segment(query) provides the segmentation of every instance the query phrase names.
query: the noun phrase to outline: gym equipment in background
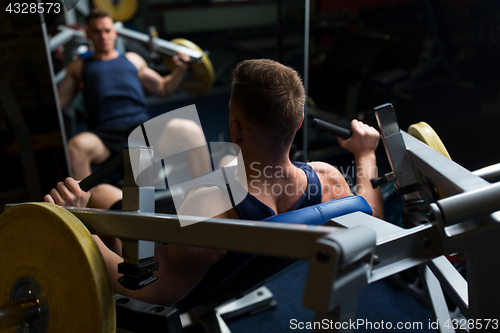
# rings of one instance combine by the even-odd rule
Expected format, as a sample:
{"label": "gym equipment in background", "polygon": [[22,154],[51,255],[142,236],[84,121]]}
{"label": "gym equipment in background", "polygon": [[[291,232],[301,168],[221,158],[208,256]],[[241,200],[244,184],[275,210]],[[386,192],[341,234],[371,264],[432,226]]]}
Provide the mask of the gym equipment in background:
{"label": "gym equipment in background", "polygon": [[[431,126],[424,122],[420,122],[410,126],[407,133],[421,141],[448,158],[451,159],[449,154],[441,140],[437,134],[432,128]],[[438,187],[435,189],[439,196],[439,198],[443,198],[447,197],[446,193]]]}
{"label": "gym equipment in background", "polygon": [[[189,72],[181,84],[181,88],[189,93],[197,95],[206,94],[212,88],[215,78],[215,74],[213,66],[207,54],[199,47],[195,44],[185,39],[180,38],[168,41],[158,38],[156,33],[150,29],[149,34],[141,33],[124,27],[121,22],[116,22],[114,26],[117,31],[118,35],[127,38],[144,43],[148,44],[153,54],[156,52],[171,58],[179,53],[185,54],[191,57]],[[173,69],[171,59],[166,58],[165,62],[168,68]]]}
{"label": "gym equipment in background", "polygon": [[[191,63],[190,68],[190,73],[188,73],[186,78],[181,82],[180,87],[189,93],[196,95],[204,95],[212,88],[215,75],[214,69],[210,60],[206,53],[199,47],[191,41],[182,38],[178,38],[171,41],[172,43],[184,46],[202,52],[201,60]],[[175,67],[172,58],[166,57],[164,61],[167,70],[172,71]]]}
{"label": "gym equipment in background", "polygon": [[114,21],[127,21],[131,19],[136,13],[138,9],[138,0],[92,0],[94,6],[110,13]]}

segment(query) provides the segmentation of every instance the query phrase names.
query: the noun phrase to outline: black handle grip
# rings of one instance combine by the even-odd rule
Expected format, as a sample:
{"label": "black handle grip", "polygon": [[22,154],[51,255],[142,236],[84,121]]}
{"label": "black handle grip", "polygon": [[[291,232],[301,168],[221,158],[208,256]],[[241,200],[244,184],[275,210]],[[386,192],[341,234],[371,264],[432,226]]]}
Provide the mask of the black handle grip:
{"label": "black handle grip", "polygon": [[116,156],[112,159],[106,163],[100,168],[84,179],[79,183],[80,187],[83,191],[88,191],[103,181],[116,171],[123,167],[124,163],[124,152],[122,152]]}
{"label": "black handle grip", "polygon": [[386,177],[384,176],[377,178],[371,178],[370,181],[373,189],[375,189],[381,185],[387,183],[388,181]]}
{"label": "black handle grip", "polygon": [[347,129],[327,122],[317,118],[312,119],[312,127],[329,133],[340,137],[344,139],[348,139],[352,136],[352,132],[351,131]]}

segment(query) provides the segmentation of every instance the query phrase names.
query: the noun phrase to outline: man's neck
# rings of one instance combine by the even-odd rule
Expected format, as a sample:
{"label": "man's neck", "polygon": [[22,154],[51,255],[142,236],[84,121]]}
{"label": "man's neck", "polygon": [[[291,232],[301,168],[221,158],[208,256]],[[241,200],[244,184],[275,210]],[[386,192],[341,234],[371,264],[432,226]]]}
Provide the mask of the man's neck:
{"label": "man's neck", "polygon": [[257,179],[262,180],[266,179],[271,182],[279,178],[286,178],[293,177],[293,173],[289,171],[296,169],[288,157],[288,154],[266,155],[259,155],[243,154],[243,158],[247,182],[249,182]]}
{"label": "man's neck", "polygon": [[111,60],[117,58],[119,55],[118,50],[117,52],[114,48],[113,50],[107,51],[96,51],[92,54],[92,58],[96,59],[105,60]]}

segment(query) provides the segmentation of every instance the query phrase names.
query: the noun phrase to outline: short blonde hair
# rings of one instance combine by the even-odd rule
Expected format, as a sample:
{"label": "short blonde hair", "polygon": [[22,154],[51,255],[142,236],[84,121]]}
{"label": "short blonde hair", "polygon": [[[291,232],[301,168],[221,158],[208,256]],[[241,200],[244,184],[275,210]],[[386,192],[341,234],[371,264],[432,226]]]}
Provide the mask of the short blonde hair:
{"label": "short blonde hair", "polygon": [[111,14],[108,12],[104,10],[97,8],[93,8],[90,13],[86,20],[87,26],[92,19],[96,19],[108,17],[112,18]]}

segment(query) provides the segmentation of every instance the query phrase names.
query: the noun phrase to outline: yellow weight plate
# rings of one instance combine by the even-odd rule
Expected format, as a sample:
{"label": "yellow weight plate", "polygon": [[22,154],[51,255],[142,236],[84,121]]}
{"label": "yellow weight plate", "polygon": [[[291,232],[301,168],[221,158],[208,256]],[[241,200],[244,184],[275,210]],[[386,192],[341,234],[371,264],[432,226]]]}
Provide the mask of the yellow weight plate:
{"label": "yellow weight plate", "polygon": [[[48,312],[48,325],[47,332],[115,332],[116,326],[114,298],[106,266],[98,247],[87,229],[76,217],[66,210],[58,206],[46,203],[27,203],[12,207],[0,215],[0,305],[9,302],[13,288],[22,279],[35,280],[45,295]],[[16,328],[7,328],[0,332],[15,332]]]}
{"label": "yellow weight plate", "polygon": [[[421,141],[448,158],[451,159],[449,154],[441,140],[437,134],[432,128],[431,126],[424,122],[420,122],[410,126],[407,133]],[[447,197],[446,193],[438,187],[437,190],[441,198]]]}
{"label": "yellow weight plate", "polygon": [[448,158],[451,159],[449,154],[441,140],[437,134],[432,128],[431,126],[424,122],[420,122],[410,126],[408,130],[408,134],[409,134],[416,138],[425,143],[432,148]]}
{"label": "yellow weight plate", "polygon": [[[170,42],[203,52],[201,61],[191,63],[190,68],[192,73],[181,82],[180,87],[188,93],[196,95],[202,95],[207,93],[212,88],[215,78],[215,74],[213,66],[209,58],[203,50],[194,43],[188,40],[181,38],[173,39],[173,40]],[[171,71],[175,68],[175,64],[171,58],[166,57],[164,61],[167,70]]]}
{"label": "yellow weight plate", "polygon": [[137,11],[138,7],[138,0],[93,0],[94,6],[98,8],[106,11],[110,13],[114,21],[128,21],[134,16]]}

